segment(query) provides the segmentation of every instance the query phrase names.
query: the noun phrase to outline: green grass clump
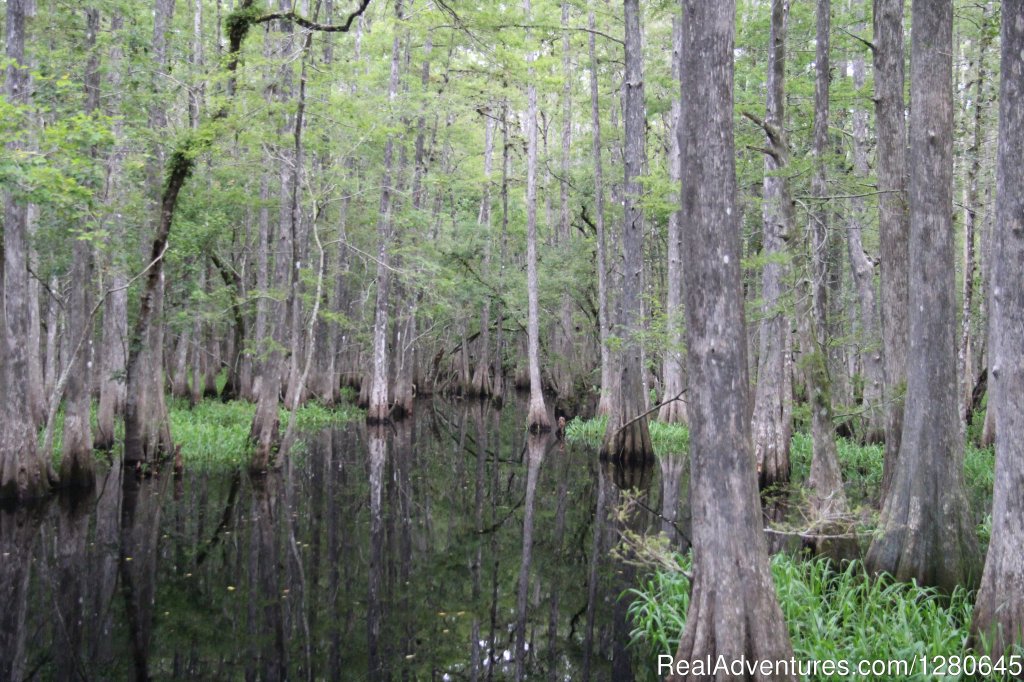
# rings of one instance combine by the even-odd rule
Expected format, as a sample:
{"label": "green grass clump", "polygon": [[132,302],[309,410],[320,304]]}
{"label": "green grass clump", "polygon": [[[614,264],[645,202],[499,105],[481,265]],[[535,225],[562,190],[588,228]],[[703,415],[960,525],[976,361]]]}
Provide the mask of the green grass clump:
{"label": "green grass clump", "polygon": [[203,471],[229,470],[239,467],[248,461],[249,445],[248,436],[256,405],[240,401],[222,402],[214,400],[205,400],[190,409],[185,405],[173,404],[169,416],[172,436],[176,444],[180,445],[183,459],[188,468]]}
{"label": "green grass clump", "polygon": [[[949,598],[915,584],[869,579],[860,563],[853,562],[838,570],[826,559],[801,560],[788,555],[776,555],[771,562],[772,573],[797,660],[911,660],[926,656],[963,655],[973,606],[971,593],[958,588]],[[684,626],[690,591],[689,582],[681,572],[658,571],[628,593],[634,600],[628,609],[633,623],[632,643],[648,660],[656,661],[659,654],[674,655]],[[690,558],[677,557],[685,568]],[[907,679],[927,679],[922,676]]]}
{"label": "green grass clump", "polygon": [[[677,424],[668,424],[649,419],[648,423],[652,445],[657,456],[676,454],[687,454],[689,445],[689,437],[688,430],[685,426]],[[566,439],[570,444],[595,449],[601,446],[605,433],[607,420],[604,416],[589,420],[574,419],[566,425]]]}

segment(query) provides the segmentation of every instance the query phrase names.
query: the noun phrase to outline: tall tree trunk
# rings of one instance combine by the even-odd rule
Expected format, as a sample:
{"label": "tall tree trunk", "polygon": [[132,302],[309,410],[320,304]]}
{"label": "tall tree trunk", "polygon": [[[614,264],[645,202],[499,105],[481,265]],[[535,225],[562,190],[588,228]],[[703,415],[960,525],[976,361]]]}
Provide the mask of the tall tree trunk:
{"label": "tall tree trunk", "polygon": [[[88,354],[83,343],[70,359],[72,366],[65,389],[65,411],[60,472],[61,483],[63,487],[90,488],[96,483],[92,457],[93,441],[90,420],[91,399]],[[68,330],[74,344],[78,345],[80,339],[90,337],[92,332],[92,318],[89,312],[92,307],[92,249],[87,239],[75,239],[72,249],[71,294],[69,298]],[[100,82],[100,62],[95,40],[100,27],[99,10],[89,7],[86,11],[86,46],[89,52],[86,62],[84,80],[86,114],[93,114],[99,108]]]}
{"label": "tall tree trunk", "polygon": [[[681,266],[682,253],[684,247],[680,211],[674,210],[668,216],[668,254],[666,307],[667,344],[663,360],[663,378],[664,388],[662,404],[658,413],[658,420],[667,423],[687,423],[685,401],[676,399],[683,391],[685,386],[683,369],[684,333],[682,322],[683,314],[683,286]],[[670,185],[674,190],[680,186],[680,170],[679,126],[681,100],[673,96],[671,107],[668,160]],[[673,42],[672,73],[674,80],[679,81],[682,46],[682,28],[679,16],[673,16]],[[678,203],[678,196],[674,191],[671,196],[674,203]]]}
{"label": "tall tree trunk", "polygon": [[[29,393],[23,385],[23,378],[28,376],[29,301],[28,280],[27,206],[8,189],[2,191],[4,207],[4,229],[2,289],[3,314],[0,318],[4,338],[0,366],[4,382],[2,421],[0,425],[0,499],[22,500],[40,497],[48,492],[53,473],[48,462],[48,453],[39,452]],[[4,95],[11,106],[22,107],[28,104],[29,72],[25,65],[25,18],[28,0],[8,0],[6,10],[6,55],[9,61],[5,72]]]}
{"label": "tall tree trunk", "polygon": [[[538,433],[550,430],[551,424],[544,401],[539,356],[539,285],[537,267],[537,161],[538,150],[537,129],[537,93],[534,63],[537,57],[536,50],[533,45],[528,45],[527,61],[528,65],[527,88],[528,109],[526,116],[527,152],[527,178],[526,197],[527,221],[528,350],[530,396],[527,420],[528,431]],[[531,23],[531,0],[524,0],[525,24]]]}
{"label": "tall tree trunk", "polygon": [[604,224],[604,198],[600,109],[595,38],[594,32],[596,25],[594,11],[588,12],[588,44],[590,64],[591,123],[592,129],[592,147],[594,170],[595,213],[594,218],[597,241],[596,252],[596,265],[598,284],[598,324],[600,352],[600,392],[597,414],[609,414],[611,407],[610,388],[613,380],[609,345],[608,276],[606,260],[606,236]]}
{"label": "tall tree trunk", "polygon": [[[773,587],[761,519],[748,413],[748,377],[740,256],[741,228],[736,206],[735,155],[733,133],[733,77],[735,6],[733,1],[685,0],[683,22],[682,106],[680,132],[682,163],[682,223],[686,231],[683,270],[685,292],[688,373],[692,388],[689,407],[691,475],[691,503],[695,511],[692,523],[694,581],[685,625],[676,655],[676,661],[723,657],[727,660],[790,660],[792,650]],[[698,675],[669,675],[671,680],[708,679]],[[776,675],[775,680],[796,680],[796,675]],[[751,675],[742,679],[768,679]]]}
{"label": "tall tree trunk", "polygon": [[642,329],[641,302],[643,275],[643,241],[644,217],[642,208],[640,179],[645,158],[645,125],[643,67],[640,9],[639,0],[624,0],[625,32],[625,66],[623,86],[624,158],[624,216],[622,242],[622,293],[619,304],[620,335],[623,341],[618,368],[620,372],[620,393],[614,401],[601,449],[601,456],[625,462],[643,463],[653,460],[654,455],[647,422],[642,377],[645,370],[642,362],[640,336]]}
{"label": "tall tree trunk", "polygon": [[[863,197],[851,197],[850,202],[850,215],[846,226],[847,246],[852,276],[857,292],[860,326],[860,359],[863,388],[861,399],[863,414],[861,421],[863,433],[862,440],[868,444],[884,441],[885,425],[885,411],[881,405],[884,383],[884,358],[879,328],[880,322],[874,282],[874,266],[865,252],[862,239],[863,227],[868,221]],[[868,160],[868,111],[856,107],[852,113],[853,135],[853,168],[855,177],[866,183],[869,175]],[[859,53],[852,61],[853,86],[859,91],[865,86],[865,60]]]}
{"label": "tall tree trunk", "polygon": [[[488,111],[485,122],[484,177],[484,187],[477,222],[486,239],[485,248],[484,272],[485,278],[489,274],[492,248],[491,243],[491,181],[495,120]],[[477,397],[486,398],[492,394],[490,336],[491,314],[491,298],[488,294],[485,298],[481,308],[481,321],[479,351],[471,383],[470,394]]]}
{"label": "tall tree trunk", "polygon": [[883,478],[883,496],[887,490],[900,450],[907,376],[909,249],[906,187],[907,179],[904,83],[903,0],[874,0],[874,94],[877,135],[876,166],[879,193],[878,197],[881,279],[881,317],[885,379],[884,401],[888,408],[886,423],[886,441]]}
{"label": "tall tree trunk", "polygon": [[[830,378],[827,351],[828,346],[829,238],[828,211],[824,209],[824,199],[819,199],[811,213],[811,254],[809,274],[811,278],[810,297],[802,296],[801,300],[812,302],[804,321],[810,327],[805,337],[811,346],[804,349],[811,409],[813,451],[809,480],[813,508],[820,523],[846,512],[847,506],[840,471],[833,424],[832,383]],[[817,198],[827,195],[826,154],[828,150],[830,33],[830,0],[817,0],[815,79],[815,108],[813,128],[813,151],[815,166],[811,182],[812,192]]]}
{"label": "tall tree trunk", "polygon": [[[254,446],[250,466],[251,470],[258,472],[267,470],[273,462],[275,449],[279,444],[279,406],[284,380],[287,376],[283,349],[291,347],[290,336],[291,329],[287,300],[274,300],[269,302],[265,322],[271,346],[262,366],[257,408],[250,431],[250,439]],[[280,182],[279,193],[280,201],[277,233],[272,240],[274,257],[272,285],[277,292],[290,292],[293,281],[294,200],[298,196],[292,191],[291,182],[295,177],[291,166],[297,161],[292,155],[293,149],[281,149],[282,162],[279,171]],[[286,34],[278,47],[283,55],[290,53],[294,35],[294,25],[289,21],[282,29]],[[290,96],[291,63],[282,74],[284,99]],[[294,132],[286,123],[281,130]],[[282,8],[288,7],[287,0],[283,0]]]}
{"label": "tall tree trunk", "polygon": [[[161,178],[159,165],[154,163],[148,172],[150,191],[156,199],[157,224],[149,256],[149,268],[144,284],[140,309],[131,337],[126,371],[127,377],[125,412],[125,444],[123,462],[127,464],[153,459],[170,452],[172,448],[164,396],[162,357],[163,351],[162,314],[164,294],[164,256],[179,192],[185,180],[191,173],[194,161],[175,152],[165,178]],[[173,13],[175,0],[155,0],[153,39],[154,66],[158,75],[153,87],[158,94],[164,92],[159,79],[167,75],[167,32]],[[149,124],[152,130],[163,130],[167,124],[164,102],[159,101],[150,105]],[[162,161],[164,154],[158,149],[155,160]]]}
{"label": "tall tree trunk", "polygon": [[901,450],[882,509],[882,531],[872,542],[865,562],[872,572],[888,572],[897,579],[935,587],[950,592],[959,585],[969,585],[979,578],[977,537],[969,518],[963,471],[964,446],[959,407],[956,356],[956,324],[952,209],[952,147],[953,125],[952,88],[952,0],[914,0],[912,7],[912,51],[910,145],[910,260],[915,266],[910,275],[908,381]]}
{"label": "tall tree trunk", "polygon": [[[375,316],[373,331],[373,356],[371,386],[366,420],[369,425],[390,422],[388,389],[389,379],[389,357],[387,345],[390,310],[390,285],[391,271],[388,248],[393,229],[392,211],[394,136],[389,135],[385,144],[377,232],[378,243],[377,258]],[[390,76],[388,94],[388,101],[393,107],[398,93],[401,50],[401,38],[399,29],[396,25],[392,43]],[[399,27],[403,19],[402,0],[395,0],[395,13]]]}
{"label": "tall tree trunk", "polygon": [[983,139],[983,112],[986,107],[986,86],[987,70],[985,64],[986,54],[991,44],[992,33],[989,29],[991,20],[989,8],[982,9],[982,28],[977,57],[977,68],[971,105],[973,109],[973,127],[971,144],[968,150],[969,163],[967,175],[963,190],[964,196],[964,255],[960,342],[958,346],[958,364],[960,371],[961,410],[966,426],[970,426],[973,407],[972,399],[975,380],[972,325],[974,312],[973,308],[976,262],[975,251],[977,218],[979,211],[979,180]]}
{"label": "tall tree trunk", "polygon": [[766,258],[762,274],[762,319],[760,329],[759,360],[752,423],[754,451],[759,473],[759,485],[765,487],[790,480],[791,406],[788,355],[790,351],[790,324],[784,311],[784,284],[787,268],[782,259],[793,225],[792,207],[783,175],[788,155],[784,133],[784,93],[786,29],[789,11],[789,0],[772,0],[766,114],[763,123],[770,153],[765,155],[765,175],[763,183],[763,229],[762,252]]}
{"label": "tall tree trunk", "polygon": [[972,620],[971,637],[975,646],[984,645],[994,661],[1024,643],[1024,595],[1019,588],[1024,580],[1024,416],[1019,407],[1024,403],[1024,366],[1019,362],[1024,350],[1024,304],[1019,285],[1024,277],[1024,196],[1020,191],[1024,178],[1021,151],[1024,147],[1024,13],[1024,0],[1003,0],[1002,7],[1000,101],[997,163],[996,224],[992,254],[990,389],[989,410],[994,409],[997,433],[991,538]]}

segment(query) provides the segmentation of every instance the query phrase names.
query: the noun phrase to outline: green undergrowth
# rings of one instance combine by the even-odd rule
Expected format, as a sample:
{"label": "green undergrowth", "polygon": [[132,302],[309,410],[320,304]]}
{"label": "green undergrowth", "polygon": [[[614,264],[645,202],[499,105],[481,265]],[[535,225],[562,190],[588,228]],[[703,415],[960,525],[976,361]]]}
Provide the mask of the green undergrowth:
{"label": "green undergrowth", "polygon": [[[771,567],[779,599],[792,642],[795,659],[799,661],[919,660],[921,656],[963,656],[973,605],[973,594],[959,588],[948,598],[917,584],[868,579],[859,562],[851,562],[839,570],[826,559],[804,560],[780,553],[772,558]],[[633,627],[631,645],[648,661],[656,662],[659,654],[674,655],[684,626],[690,591],[689,581],[681,571],[659,570],[626,594],[632,601],[629,610]],[[689,571],[689,557],[675,556],[682,568]],[[899,677],[913,680],[937,679],[921,675]],[[652,664],[638,666],[652,674],[656,667]]]}
{"label": "green undergrowth", "polygon": [[[689,435],[688,430],[684,425],[663,423],[653,420],[648,421],[652,445],[657,456],[669,454],[683,454],[688,451],[689,443]],[[605,417],[599,417],[590,420],[574,419],[566,425],[566,440],[572,445],[596,449],[600,447],[604,438],[607,421]]]}
{"label": "green undergrowth", "polygon": [[[168,406],[171,433],[174,443],[181,446],[181,454],[186,467],[199,471],[209,471],[233,469],[248,462],[249,452],[248,436],[256,408],[255,404],[242,401],[223,402],[216,399],[204,400],[192,407],[185,399],[169,399]],[[347,402],[329,408],[313,401],[300,407],[296,415],[296,427],[299,432],[319,430],[347,422],[361,415],[362,411]],[[61,454],[64,413],[62,408],[56,415],[52,456],[54,467],[59,469]],[[115,428],[116,441],[114,455],[120,456],[124,434],[123,420],[118,419]],[[279,415],[281,435],[287,427],[289,412],[282,408]],[[95,404],[93,410],[93,428],[96,429]],[[302,448],[300,436],[294,452]],[[41,430],[38,443],[43,444],[43,434]]]}
{"label": "green undergrowth", "polygon": [[[193,407],[185,401],[174,401],[170,406],[170,420],[173,439],[179,445],[186,467],[202,470],[230,469],[247,463],[249,455],[249,433],[256,408],[256,404],[240,401],[205,400]],[[296,415],[296,428],[302,431],[318,430],[346,422],[362,413],[353,406],[345,404],[329,408],[313,401],[300,407]],[[289,412],[281,408],[279,417],[282,435],[288,423]]]}

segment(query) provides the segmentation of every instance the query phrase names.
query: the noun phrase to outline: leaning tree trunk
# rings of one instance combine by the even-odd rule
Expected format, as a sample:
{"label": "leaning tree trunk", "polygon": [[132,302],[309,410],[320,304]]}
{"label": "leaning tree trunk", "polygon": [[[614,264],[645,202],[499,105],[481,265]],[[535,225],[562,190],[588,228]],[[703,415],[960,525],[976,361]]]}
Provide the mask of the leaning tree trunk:
{"label": "leaning tree trunk", "polygon": [[901,449],[883,505],[881,533],[874,538],[865,561],[872,572],[888,572],[901,581],[915,580],[920,584],[948,591],[979,579],[977,538],[969,517],[964,480],[964,446],[959,409],[956,355],[956,322],[952,212],[953,128],[952,83],[952,0],[914,0],[912,7],[912,53],[910,141],[910,260],[915,266],[910,275],[908,381]]}
{"label": "leaning tree trunk", "polygon": [[883,496],[888,488],[894,466],[900,451],[907,376],[908,312],[908,226],[906,188],[907,177],[904,87],[903,0],[874,0],[874,96],[877,134],[876,169],[877,176],[880,246],[881,316],[885,382],[883,398],[888,408],[886,423],[886,441],[883,480]]}
{"label": "leaning tree trunk", "polygon": [[610,350],[608,342],[609,330],[608,291],[606,257],[606,234],[604,224],[604,193],[602,159],[601,126],[595,38],[595,17],[592,9],[588,14],[589,37],[588,44],[590,67],[592,146],[594,173],[595,214],[594,219],[597,242],[596,249],[596,265],[598,285],[598,324],[600,352],[600,392],[597,414],[608,414],[611,408],[610,395],[610,388],[613,383]]}
{"label": "leaning tree trunk", "polygon": [[[682,322],[683,312],[683,300],[681,262],[684,247],[680,211],[671,211],[668,220],[668,266],[667,270],[666,321],[668,336],[663,362],[663,374],[664,390],[661,408],[658,413],[658,420],[667,423],[686,423],[685,403],[678,398],[684,389],[683,359],[684,335]],[[673,97],[671,106],[669,151],[668,155],[670,186],[674,189],[680,187],[680,155],[678,131],[681,103],[680,99]],[[674,79],[678,81],[682,46],[682,28],[679,17],[673,17],[673,48],[672,71]],[[673,201],[677,202],[678,196],[673,192]]]}
{"label": "leaning tree trunk", "polygon": [[[537,181],[536,177],[537,163],[537,91],[533,64],[537,56],[531,44],[527,60],[529,65],[527,90],[528,108],[526,118],[527,146],[527,180],[526,195],[527,217],[527,277],[528,299],[528,350],[530,396],[527,421],[529,431],[538,433],[550,430],[551,424],[544,401],[539,358],[539,289],[537,266]],[[524,0],[525,23],[530,24],[530,0]]]}
{"label": "leaning tree trunk", "polygon": [[[27,206],[8,189],[3,190],[4,215],[2,293],[3,313],[0,318],[3,335],[0,360],[0,371],[4,380],[3,411],[0,417],[0,499],[24,500],[44,496],[48,491],[52,474],[46,453],[39,452],[29,393],[22,384],[28,373],[29,301],[27,223]],[[5,74],[4,95],[9,105],[23,108],[28,102],[29,72],[25,66],[25,20],[27,0],[8,0],[6,11],[6,55],[9,60]]]}
{"label": "leaning tree trunk", "polygon": [[754,451],[759,473],[759,485],[763,487],[788,481],[790,474],[791,400],[786,376],[790,366],[786,357],[790,349],[790,325],[784,310],[784,284],[787,269],[782,259],[793,226],[792,207],[783,175],[788,153],[784,136],[784,88],[786,27],[789,11],[789,0],[772,0],[766,115],[763,123],[766,133],[769,154],[765,154],[765,174],[763,182],[763,239],[762,252],[766,258],[762,274],[762,320],[760,324],[759,360],[752,423]]}
{"label": "leaning tree trunk", "polygon": [[[682,215],[688,249],[684,249],[683,272],[686,301],[687,361],[691,387],[689,408],[692,506],[695,511],[692,523],[694,581],[685,625],[676,655],[676,661],[723,657],[727,660],[789,660],[793,653],[774,591],[762,527],[748,413],[748,372],[741,274],[741,227],[737,211],[733,129],[733,40],[735,9],[734,1],[685,0],[683,21],[682,108],[680,131],[682,162]],[[679,674],[668,679],[708,679]],[[794,675],[778,675],[769,679],[792,680]],[[768,679],[752,675],[736,679]]]}
{"label": "leaning tree trunk", "polygon": [[640,178],[645,158],[645,127],[643,65],[639,0],[624,0],[625,30],[625,69],[623,85],[624,157],[624,218],[622,240],[622,294],[619,300],[620,333],[623,341],[617,369],[620,373],[619,392],[607,421],[607,428],[600,452],[601,456],[628,463],[652,462],[654,454],[647,423],[643,388],[640,334],[642,330],[641,300],[643,268],[643,234],[644,218],[642,206]]}
{"label": "leaning tree trunk", "polygon": [[994,661],[1024,643],[1024,594],[1019,587],[1024,581],[1024,415],[1020,408],[1024,401],[1024,367],[1019,360],[1024,353],[1024,300],[1020,293],[1020,283],[1024,278],[1024,196],[1020,191],[1024,178],[1021,151],[1024,147],[1024,37],[1024,0],[1004,0],[1002,7],[1000,105],[997,161],[996,222],[992,252],[992,277],[990,358],[990,410],[994,406],[997,432],[995,474],[991,538],[971,626],[975,646],[984,645]]}

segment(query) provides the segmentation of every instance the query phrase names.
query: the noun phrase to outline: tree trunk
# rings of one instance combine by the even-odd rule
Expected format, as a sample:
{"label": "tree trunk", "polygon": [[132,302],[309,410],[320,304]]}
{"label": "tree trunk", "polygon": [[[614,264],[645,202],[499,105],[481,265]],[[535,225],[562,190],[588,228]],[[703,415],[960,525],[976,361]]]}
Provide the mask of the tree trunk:
{"label": "tree trunk", "polygon": [[627,463],[642,463],[653,461],[654,454],[646,418],[642,374],[645,370],[642,363],[640,336],[643,324],[641,306],[643,271],[643,240],[644,218],[642,206],[640,178],[645,158],[645,127],[643,65],[639,0],[624,0],[625,32],[625,70],[622,90],[624,133],[624,214],[622,242],[623,267],[622,286],[619,308],[620,335],[623,342],[617,369],[620,373],[619,393],[607,422],[607,428],[601,448],[600,456]]}
{"label": "tree trunk", "polygon": [[[537,267],[537,166],[538,147],[537,134],[537,93],[534,64],[537,57],[536,50],[533,45],[528,45],[527,61],[528,65],[527,88],[528,109],[526,116],[527,151],[527,178],[526,197],[527,221],[528,350],[530,395],[527,419],[528,430],[533,433],[549,432],[551,424],[544,401],[539,354],[539,286]],[[525,24],[531,23],[531,0],[524,0]]]}
{"label": "tree trunk", "polygon": [[[92,457],[93,441],[90,420],[91,399],[88,342],[80,346],[70,359],[72,366],[65,389],[65,411],[60,472],[61,486],[74,488],[91,488],[96,481]],[[87,239],[75,239],[72,249],[71,292],[69,299],[68,330],[73,343],[78,344],[80,339],[90,339],[92,332],[92,318],[89,312],[92,307],[92,249]],[[99,10],[90,7],[86,12],[86,45],[88,52],[84,75],[85,109],[87,114],[95,113],[99,106],[100,66],[96,40],[100,25]]]}
{"label": "tree trunk", "polygon": [[[125,429],[124,464],[154,459],[172,451],[164,393],[162,359],[162,313],[164,293],[164,256],[176,207],[178,194],[185,181],[191,174],[195,160],[178,151],[172,154],[165,178],[160,178],[160,168],[154,163],[149,172],[150,191],[157,199],[157,224],[149,256],[149,268],[144,283],[140,308],[131,336],[126,370],[127,378],[125,412]],[[154,66],[158,74],[167,76],[167,33],[176,0],[155,0],[153,39]],[[167,124],[164,102],[156,102],[150,107],[149,124],[154,131],[164,130]],[[159,75],[153,87],[158,94],[163,92]],[[162,160],[164,155],[159,149],[155,159]]]}
{"label": "tree trunk", "polygon": [[959,407],[956,356],[956,325],[952,209],[952,13],[952,0],[914,0],[912,7],[912,52],[910,142],[910,260],[915,266],[910,275],[908,381],[901,449],[882,508],[882,532],[874,538],[865,561],[872,572],[888,572],[900,581],[916,580],[920,585],[934,586],[948,592],[961,585],[970,585],[979,578],[977,537],[969,518],[963,471],[964,446]]}
{"label": "tree trunk", "polygon": [[764,122],[770,153],[765,155],[765,175],[763,183],[763,239],[762,252],[766,259],[762,274],[762,318],[760,330],[759,360],[752,423],[754,451],[759,474],[759,484],[762,488],[787,481],[790,475],[791,397],[786,378],[789,368],[787,357],[790,351],[790,324],[784,312],[784,283],[788,268],[782,260],[793,225],[792,207],[783,173],[787,162],[788,152],[784,135],[784,101],[785,47],[789,8],[789,0],[772,0],[766,112]]}
{"label": "tree trunk", "polygon": [[[823,207],[824,199],[819,199],[811,213],[811,255],[809,273],[811,279],[810,296],[801,296],[801,300],[812,303],[804,316],[808,328],[805,337],[811,345],[804,349],[811,411],[813,451],[809,480],[812,506],[818,523],[826,523],[847,511],[847,505],[840,472],[833,422],[832,383],[830,378],[827,353],[828,341],[829,237],[828,213]],[[815,166],[811,182],[812,194],[822,198],[827,192],[825,157],[828,149],[830,26],[830,0],[817,0],[815,79],[815,108],[813,128],[813,151]]]}
{"label": "tree trunk", "polygon": [[1024,180],[1021,151],[1024,146],[1024,109],[1020,106],[1024,95],[1024,0],[1004,0],[1002,7],[1000,103],[997,162],[996,224],[992,254],[990,389],[989,409],[995,408],[997,433],[991,539],[971,626],[971,638],[976,648],[983,645],[994,661],[1024,643],[1024,595],[1018,587],[1024,582],[1024,416],[1019,407],[1024,403],[1024,368],[1019,361],[1024,351],[1024,300],[1020,292],[1020,283],[1024,277],[1024,196],[1019,192]]}
{"label": "tree trunk", "polygon": [[[671,211],[668,220],[668,254],[666,308],[667,343],[663,361],[663,374],[664,390],[661,408],[658,413],[658,420],[667,423],[686,423],[686,403],[681,400],[674,400],[683,390],[685,386],[683,367],[684,362],[683,297],[681,262],[684,247],[680,217],[680,211]],[[673,97],[671,108],[668,158],[670,186],[677,189],[680,185],[679,123],[681,104],[680,99]],[[682,28],[680,19],[677,15],[673,20],[673,47],[672,70],[673,78],[678,82],[682,47]],[[672,200],[676,204],[679,198],[673,191]]]}
{"label": "tree trunk", "polygon": [[[271,346],[261,367],[258,405],[250,431],[250,439],[254,447],[249,469],[256,472],[266,471],[272,465],[279,440],[279,407],[286,367],[283,349],[291,347],[287,300],[275,300],[268,301],[265,323]],[[293,260],[294,218],[293,203],[296,197],[290,184],[294,176],[291,166],[296,160],[292,155],[293,149],[281,149],[278,229],[272,240],[274,257],[272,287],[276,292],[290,292],[293,281]],[[290,53],[295,26],[290,23],[283,29],[286,33],[279,48],[284,55]],[[282,98],[290,97],[290,63],[285,71]],[[282,131],[295,131],[286,124]]]}
{"label": "tree trunk", "polygon": [[[377,233],[378,239],[375,312],[375,319],[373,331],[373,353],[372,376],[366,420],[368,424],[390,423],[388,388],[389,381],[388,328],[390,313],[390,287],[391,269],[389,263],[388,245],[392,234],[392,211],[394,136],[389,135],[385,144]],[[390,77],[388,95],[389,103],[394,104],[398,92],[401,38],[396,26],[392,44]],[[395,0],[395,14],[400,24],[402,20],[402,0]]]}
{"label": "tree trunk", "polygon": [[[685,292],[688,372],[692,388],[689,405],[693,558],[693,583],[686,621],[675,661],[722,657],[726,660],[790,660],[792,650],[773,587],[761,520],[748,413],[748,378],[740,254],[741,229],[736,206],[735,153],[733,135],[733,77],[735,5],[732,0],[711,3],[700,0],[685,0],[683,22],[682,106],[680,132],[682,163],[682,223],[686,231],[683,270]],[[698,675],[669,675],[673,680],[708,679]],[[772,680],[796,680],[796,675],[775,675]],[[751,675],[739,679],[770,679]]]}
{"label": "tree trunk", "polygon": [[[850,201],[850,216],[846,227],[847,245],[852,277],[857,291],[860,326],[860,353],[863,388],[861,399],[863,414],[861,421],[862,427],[862,440],[866,443],[876,443],[884,440],[885,428],[885,411],[881,403],[883,395],[884,379],[884,366],[879,325],[879,314],[874,285],[874,266],[865,252],[862,240],[863,227],[868,221],[863,197],[852,197]],[[869,172],[867,155],[868,145],[868,112],[856,107],[852,113],[853,129],[853,155],[854,175],[862,182],[867,182]],[[859,55],[852,60],[853,85],[859,91],[865,86],[865,59]]]}
{"label": "tree trunk", "polygon": [[606,256],[606,235],[604,225],[604,198],[600,109],[595,42],[595,16],[592,9],[588,14],[588,24],[590,31],[588,38],[590,65],[591,122],[592,128],[592,151],[594,159],[595,227],[597,240],[596,253],[596,265],[598,285],[598,317],[600,356],[600,392],[597,415],[606,415],[611,411],[610,388],[613,380],[609,346],[608,342],[609,330],[608,292]]}
{"label": "tree trunk", "polygon": [[882,490],[885,496],[900,449],[907,376],[909,250],[906,188],[907,176],[904,90],[903,0],[874,0],[874,78],[877,137],[876,164],[878,192],[881,280],[881,317],[885,381],[884,400],[888,408],[886,423],[886,441]]}
{"label": "tree trunk", "polygon": [[[0,499],[26,500],[43,496],[48,492],[53,473],[48,462],[49,453],[39,452],[29,393],[23,385],[23,378],[28,376],[29,350],[25,342],[29,337],[30,320],[28,282],[27,206],[8,189],[2,191],[4,206],[4,229],[2,289],[3,314],[0,318],[4,338],[0,366],[4,381],[2,421],[0,425]],[[16,107],[25,106],[28,102],[29,71],[25,66],[25,18],[28,0],[8,0],[6,10],[6,55],[9,60],[5,75],[4,94],[9,104]]]}
{"label": "tree trunk", "polygon": [[963,191],[964,195],[964,255],[960,342],[958,346],[958,364],[960,371],[961,410],[966,426],[970,427],[973,407],[972,397],[975,380],[972,330],[975,270],[976,219],[979,212],[979,195],[978,184],[981,166],[981,149],[983,141],[983,112],[987,105],[985,92],[987,73],[985,62],[986,54],[991,43],[992,35],[989,26],[991,18],[986,7],[983,11],[983,23],[977,58],[977,68],[971,105],[973,110],[973,135],[971,145],[968,150],[969,166]]}
{"label": "tree trunk", "polygon": [[[476,397],[485,398],[490,397],[493,391],[491,376],[490,336],[491,314],[491,299],[488,294],[482,303],[479,351],[470,387],[470,394]],[[491,257],[491,198],[490,185],[491,181],[495,120],[488,112],[485,121],[484,177],[484,186],[477,223],[484,235],[485,242],[485,256],[484,267],[485,277],[489,274]]]}

